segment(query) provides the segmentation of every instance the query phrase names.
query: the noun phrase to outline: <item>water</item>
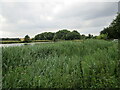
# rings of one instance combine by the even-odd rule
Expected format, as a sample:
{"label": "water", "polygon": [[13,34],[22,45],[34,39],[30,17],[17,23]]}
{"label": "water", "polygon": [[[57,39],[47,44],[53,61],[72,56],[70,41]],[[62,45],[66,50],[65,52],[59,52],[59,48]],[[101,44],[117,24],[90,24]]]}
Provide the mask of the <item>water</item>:
{"label": "water", "polygon": [[0,47],[4,47],[15,46],[19,46],[26,45],[24,43],[21,43],[17,44],[0,44]]}
{"label": "water", "polygon": [[14,46],[18,46],[27,45],[31,45],[44,43],[51,43],[49,42],[36,42],[34,43],[20,43],[8,44],[0,44],[0,47],[5,47]]}

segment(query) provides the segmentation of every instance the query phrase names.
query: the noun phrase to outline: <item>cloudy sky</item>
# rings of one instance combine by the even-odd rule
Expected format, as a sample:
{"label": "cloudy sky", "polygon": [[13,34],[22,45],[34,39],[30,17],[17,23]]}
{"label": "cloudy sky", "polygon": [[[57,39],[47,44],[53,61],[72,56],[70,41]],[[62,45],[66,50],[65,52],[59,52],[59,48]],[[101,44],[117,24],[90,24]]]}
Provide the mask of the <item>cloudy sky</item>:
{"label": "cloudy sky", "polygon": [[30,37],[34,37],[35,35],[40,33],[43,32],[55,32],[62,29],[75,30],[79,31],[82,34],[88,35],[89,33],[95,35],[99,35],[99,32],[105,27],[109,25],[115,17],[117,12],[118,12],[118,5],[117,0],[105,1],[107,2],[100,1],[94,2],[96,1],[87,2],[89,1],[82,2],[79,0],[38,0],[40,1],[34,0],[24,0],[19,1],[11,0],[1,0],[0,3],[0,37],[19,37],[21,38],[28,34]]}

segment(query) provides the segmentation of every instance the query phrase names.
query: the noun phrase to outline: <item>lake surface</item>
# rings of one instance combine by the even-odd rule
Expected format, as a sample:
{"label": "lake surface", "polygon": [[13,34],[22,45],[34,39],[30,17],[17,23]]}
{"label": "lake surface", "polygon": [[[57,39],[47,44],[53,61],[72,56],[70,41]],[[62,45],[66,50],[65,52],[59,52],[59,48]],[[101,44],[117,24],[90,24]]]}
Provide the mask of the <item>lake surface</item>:
{"label": "lake surface", "polygon": [[44,43],[52,43],[50,42],[36,42],[34,43],[19,43],[7,44],[0,44],[0,47],[5,47],[14,46],[18,46],[27,45],[31,45]]}

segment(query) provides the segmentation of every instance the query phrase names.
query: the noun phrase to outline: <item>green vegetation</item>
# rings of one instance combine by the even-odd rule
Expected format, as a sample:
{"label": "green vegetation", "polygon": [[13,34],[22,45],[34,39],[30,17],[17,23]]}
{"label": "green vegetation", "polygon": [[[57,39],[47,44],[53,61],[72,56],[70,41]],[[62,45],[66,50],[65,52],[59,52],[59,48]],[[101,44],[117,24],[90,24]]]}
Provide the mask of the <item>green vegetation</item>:
{"label": "green vegetation", "polygon": [[52,40],[32,40],[32,42],[52,42]]}
{"label": "green vegetation", "polygon": [[101,40],[94,40],[90,39],[92,40],[87,40],[79,42],[75,41],[64,41],[55,43],[51,43],[35,45],[29,46],[30,45],[17,47],[3,47],[2,53],[2,57],[3,61],[2,60],[3,74],[3,88],[21,88],[19,87],[26,88],[120,88],[118,77],[119,79],[118,72],[118,54],[117,47],[118,43],[117,42],[113,42]]}
{"label": "green vegetation", "polygon": [[52,40],[54,36],[54,33],[50,32],[46,32],[39,34],[34,37],[35,40]]}
{"label": "green vegetation", "polygon": [[17,43],[21,43],[20,39],[18,38],[0,38],[0,44],[6,44]]}
{"label": "green vegetation", "polygon": [[59,32],[54,33],[50,32],[46,32],[39,34],[34,37],[35,40],[54,40],[52,41],[61,40],[71,40],[80,39],[80,33],[75,30],[71,32],[69,30],[65,29],[61,30],[57,31]]}
{"label": "green vegetation", "polygon": [[31,42],[30,38],[27,34],[24,38],[24,41],[23,42],[27,43]]}
{"label": "green vegetation", "polygon": [[[21,41],[15,41],[7,40],[9,41],[4,40],[6,41],[0,41],[0,44],[7,44],[20,43],[25,43],[27,42]],[[52,40],[32,40],[28,43],[40,42],[52,42]]]}
{"label": "green vegetation", "polygon": [[103,39],[106,40],[107,38],[107,34],[101,34],[95,38],[99,39]]}
{"label": "green vegetation", "polygon": [[102,34],[106,34],[108,39],[120,39],[120,13],[118,13],[118,14],[114,20],[113,21],[108,27],[104,28],[104,30],[99,33]]}
{"label": "green vegetation", "polygon": [[67,40],[71,40],[80,39],[81,37],[79,33],[80,32],[78,32],[74,30],[75,31],[70,32],[67,34],[65,39]]}
{"label": "green vegetation", "polygon": [[[45,32],[37,35],[33,38],[31,39],[27,34],[24,38],[18,39],[20,38],[1,38],[0,44],[1,43],[5,44],[10,43],[19,43],[40,42],[50,42],[54,41],[53,43],[40,44],[32,45],[19,46],[9,47],[0,47],[0,49],[2,48],[2,73],[3,77],[2,82],[3,88],[120,88],[120,60],[119,62],[120,54],[119,56],[120,50],[120,37],[120,14],[118,14],[111,24],[102,31],[101,31],[99,36],[94,36],[90,34],[87,35],[89,36],[82,35],[77,31],[76,30],[70,31],[66,29],[60,30],[54,33],[50,32]],[[110,39],[115,39],[113,42],[109,41],[104,41],[107,40],[112,40]],[[100,39],[105,39],[103,40]]]}
{"label": "green vegetation", "polygon": [[20,41],[20,39],[18,38],[0,38],[0,41],[9,41],[7,40],[12,41]]}
{"label": "green vegetation", "polygon": [[21,41],[17,41],[13,40],[15,41],[11,40],[13,41],[9,40],[8,41],[6,40],[4,41],[0,41],[0,44],[6,44],[17,43],[22,43]]}

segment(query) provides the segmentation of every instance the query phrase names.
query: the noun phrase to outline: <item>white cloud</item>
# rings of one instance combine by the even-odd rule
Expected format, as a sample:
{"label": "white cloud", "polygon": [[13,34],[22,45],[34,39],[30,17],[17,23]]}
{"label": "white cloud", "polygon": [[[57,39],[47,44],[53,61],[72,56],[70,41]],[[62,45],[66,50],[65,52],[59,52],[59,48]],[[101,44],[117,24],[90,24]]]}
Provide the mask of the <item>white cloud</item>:
{"label": "white cloud", "polygon": [[23,19],[23,20],[18,21],[18,25],[19,24],[25,25],[23,24],[27,24],[31,23],[27,20]]}
{"label": "white cloud", "polygon": [[4,16],[0,15],[0,24],[5,23],[6,22],[6,18]]}

